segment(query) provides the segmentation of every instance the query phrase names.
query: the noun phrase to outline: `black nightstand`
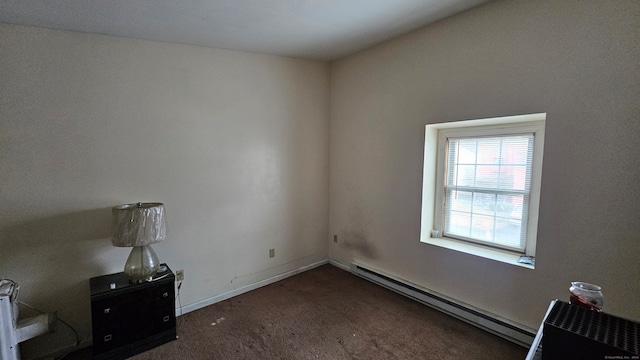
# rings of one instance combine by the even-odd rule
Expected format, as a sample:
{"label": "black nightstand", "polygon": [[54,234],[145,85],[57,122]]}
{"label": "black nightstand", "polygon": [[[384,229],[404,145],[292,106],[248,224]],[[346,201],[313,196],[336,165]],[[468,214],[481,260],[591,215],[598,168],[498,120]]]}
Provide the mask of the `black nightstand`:
{"label": "black nightstand", "polygon": [[153,348],[157,346],[176,339],[175,296],[174,282],[176,277],[166,264],[162,264],[167,270],[156,275],[153,281],[139,284],[130,284],[126,275],[122,272],[114,274],[90,278],[93,343],[93,353],[94,359],[123,359]]}

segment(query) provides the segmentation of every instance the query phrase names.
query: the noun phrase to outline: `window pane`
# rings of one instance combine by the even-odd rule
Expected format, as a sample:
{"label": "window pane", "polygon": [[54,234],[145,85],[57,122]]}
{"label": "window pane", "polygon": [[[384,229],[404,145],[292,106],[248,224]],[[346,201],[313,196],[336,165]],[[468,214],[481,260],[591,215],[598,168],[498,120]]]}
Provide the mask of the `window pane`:
{"label": "window pane", "polygon": [[491,216],[479,215],[475,215],[472,217],[471,232],[471,237],[475,239],[486,241],[493,241],[494,223],[495,218]]}
{"label": "window pane", "polygon": [[472,208],[471,203],[472,205],[472,198],[473,194],[472,192],[458,191],[453,190],[447,195],[447,199],[448,209],[452,211],[461,212],[466,212],[470,213]]}
{"label": "window pane", "polygon": [[476,156],[477,160],[476,177],[476,187],[489,188],[497,188],[499,184],[500,158],[500,138],[483,138],[477,140],[478,143]]}
{"label": "window pane", "polygon": [[448,185],[459,186],[475,186],[475,179],[476,165],[458,165],[450,167],[450,172],[447,178],[448,180]]}
{"label": "window pane", "polygon": [[528,190],[528,182],[527,180],[530,176],[529,170],[526,165],[515,165],[510,167],[503,167],[504,173],[502,176],[503,182],[501,185],[502,188],[509,188],[509,186],[514,189],[519,190]]}
{"label": "window pane", "polygon": [[496,225],[495,242],[501,244],[512,247],[517,248],[523,246],[521,237],[522,229],[520,222],[513,222],[509,220],[505,219],[496,219]]}
{"label": "window pane", "polygon": [[445,232],[449,234],[456,235],[464,237],[469,237],[471,230],[471,213],[454,212],[450,212],[446,218],[445,228]]}
{"label": "window pane", "polygon": [[497,196],[496,215],[498,217],[507,218],[518,221],[518,222],[522,219],[521,215],[524,196],[522,195],[506,195],[502,194]]}

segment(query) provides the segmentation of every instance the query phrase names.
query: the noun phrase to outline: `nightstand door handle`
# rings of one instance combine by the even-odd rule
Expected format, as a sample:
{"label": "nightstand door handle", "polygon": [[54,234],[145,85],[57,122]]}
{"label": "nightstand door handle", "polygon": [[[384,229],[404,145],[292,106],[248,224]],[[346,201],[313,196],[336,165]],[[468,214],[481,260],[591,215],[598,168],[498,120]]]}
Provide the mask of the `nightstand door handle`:
{"label": "nightstand door handle", "polygon": [[168,322],[170,320],[170,316],[168,315],[163,317],[163,322]]}
{"label": "nightstand door handle", "polygon": [[103,310],[104,314],[109,314],[110,312],[110,308],[106,308]]}
{"label": "nightstand door handle", "polygon": [[165,298],[169,296],[168,292],[164,292],[163,295],[164,299]]}
{"label": "nightstand door handle", "polygon": [[104,336],[104,342],[108,342],[108,341],[112,340],[112,334],[107,334],[109,335]]}

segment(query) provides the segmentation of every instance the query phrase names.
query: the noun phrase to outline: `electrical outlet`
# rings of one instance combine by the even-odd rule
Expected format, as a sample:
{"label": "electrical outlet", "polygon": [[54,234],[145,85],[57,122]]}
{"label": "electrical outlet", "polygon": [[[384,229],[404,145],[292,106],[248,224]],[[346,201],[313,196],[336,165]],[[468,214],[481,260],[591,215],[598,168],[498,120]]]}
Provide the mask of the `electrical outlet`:
{"label": "electrical outlet", "polygon": [[183,281],[184,279],[184,270],[177,270],[176,273],[176,277],[177,281]]}
{"label": "electrical outlet", "polygon": [[338,236],[339,235],[335,234],[333,236],[333,242],[336,243],[338,242]]}
{"label": "electrical outlet", "polygon": [[275,249],[269,249],[269,256],[270,258],[274,258],[275,256]]}

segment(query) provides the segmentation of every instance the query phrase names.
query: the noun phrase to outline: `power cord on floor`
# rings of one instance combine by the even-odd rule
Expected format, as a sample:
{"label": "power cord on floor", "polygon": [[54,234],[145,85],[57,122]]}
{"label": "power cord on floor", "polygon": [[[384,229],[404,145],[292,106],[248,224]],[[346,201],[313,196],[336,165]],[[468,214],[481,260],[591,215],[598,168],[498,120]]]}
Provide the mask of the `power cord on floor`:
{"label": "power cord on floor", "polygon": [[182,280],[178,281],[176,296],[176,300],[178,301],[179,307],[179,316],[177,320],[176,321],[177,326],[178,324],[182,319],[183,311],[180,297],[180,293],[182,282]]}
{"label": "power cord on floor", "polygon": [[182,281],[179,281],[177,288],[177,293],[176,297],[178,301],[179,305],[180,312],[180,316],[182,316],[182,306],[180,298],[180,291],[182,283]]}
{"label": "power cord on floor", "polygon": [[[64,358],[77,349],[81,342],[79,334],[76,329],[66,322],[60,318],[56,317],[56,321],[60,322],[61,323],[67,327],[74,333],[76,340],[76,341],[73,347],[68,351],[58,358],[55,360],[60,360]],[[40,310],[30,305],[19,300],[17,300],[17,303],[33,310],[37,312],[42,314],[46,314],[46,312]]]}

